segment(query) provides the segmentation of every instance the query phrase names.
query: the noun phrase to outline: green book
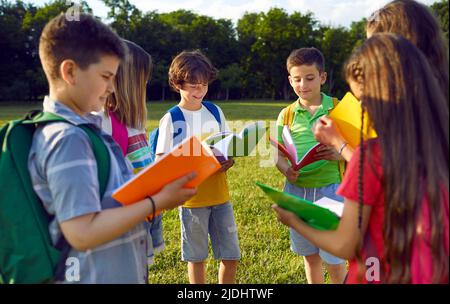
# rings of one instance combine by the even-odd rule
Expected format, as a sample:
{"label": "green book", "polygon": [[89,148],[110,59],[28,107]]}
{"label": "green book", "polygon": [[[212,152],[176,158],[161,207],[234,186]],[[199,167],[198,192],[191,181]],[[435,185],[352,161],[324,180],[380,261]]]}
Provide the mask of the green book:
{"label": "green book", "polygon": [[260,187],[268,197],[276,203],[280,207],[292,212],[312,227],[321,230],[335,230],[339,223],[343,208],[343,203],[332,200],[328,198],[324,198],[314,203],[296,196],[277,190],[256,181],[256,185]]}

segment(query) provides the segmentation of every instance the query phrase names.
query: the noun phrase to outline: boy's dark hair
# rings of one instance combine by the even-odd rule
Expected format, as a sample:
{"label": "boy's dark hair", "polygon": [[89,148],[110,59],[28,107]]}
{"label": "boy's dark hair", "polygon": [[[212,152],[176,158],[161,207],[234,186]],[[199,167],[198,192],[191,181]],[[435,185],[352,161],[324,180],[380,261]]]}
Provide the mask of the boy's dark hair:
{"label": "boy's dark hair", "polygon": [[106,55],[112,55],[117,57],[121,60],[126,56],[126,47],[120,37],[110,28],[94,17],[88,14],[80,14],[79,21],[69,21],[63,12],[46,24],[40,37],[39,54],[42,64],[48,80],[54,80],[60,78],[59,67],[64,60],[71,59],[82,69],[86,69],[89,65],[99,62],[101,56]]}
{"label": "boy's dark hair", "polygon": [[304,65],[310,65],[315,64],[320,73],[323,73],[325,70],[325,60],[323,54],[317,49],[313,47],[309,48],[302,48],[292,51],[287,60],[286,64],[288,73],[290,73],[290,70],[292,67]]}
{"label": "boy's dark hair", "polygon": [[193,51],[183,51],[174,58],[169,69],[169,83],[172,89],[179,93],[177,86],[181,86],[185,83],[210,83],[216,79],[217,75],[217,69],[212,64],[210,60],[199,50]]}

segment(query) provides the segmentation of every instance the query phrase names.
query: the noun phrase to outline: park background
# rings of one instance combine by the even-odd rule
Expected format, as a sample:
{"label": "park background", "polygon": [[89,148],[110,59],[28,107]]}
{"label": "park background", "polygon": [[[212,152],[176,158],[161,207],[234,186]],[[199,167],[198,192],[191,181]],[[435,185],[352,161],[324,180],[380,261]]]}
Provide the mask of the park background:
{"label": "park background", "polygon": [[[122,37],[138,43],[152,56],[154,67],[151,80],[147,88],[148,96],[148,112],[147,129],[151,130],[158,126],[159,120],[170,107],[176,104],[179,96],[168,88],[167,73],[172,58],[181,51],[187,49],[200,49],[208,56],[219,70],[218,78],[210,87],[207,98],[216,102],[223,110],[231,126],[241,126],[246,122],[262,120],[272,124],[283,107],[296,98],[288,83],[285,61],[292,49],[313,46],[319,48],[325,56],[328,79],[323,88],[325,93],[341,98],[348,89],[342,76],[342,67],[352,50],[365,40],[365,18],[353,22],[348,26],[331,26],[319,22],[313,13],[296,11],[289,13],[282,8],[275,7],[265,12],[252,12],[243,14],[238,20],[215,18],[182,9],[165,13],[155,11],[143,12],[127,0],[102,0],[108,9],[108,22]],[[284,179],[274,166],[261,165],[262,160],[266,165],[268,156],[258,156],[237,159],[235,166],[227,174],[237,224],[242,256],[237,275],[237,283],[306,283],[302,259],[292,253],[289,248],[289,234],[286,227],[278,223],[270,208],[271,203],[255,185],[256,180],[282,190]],[[0,127],[9,120],[19,118],[30,110],[41,108],[41,102],[48,89],[38,56],[38,43],[40,34],[45,24],[56,15],[69,9],[72,5],[71,1],[58,0],[39,5],[28,2],[0,0]],[[155,258],[155,263],[150,269],[149,283],[188,283],[186,264],[180,261],[180,233],[178,212],[174,210],[164,214],[164,231],[166,250]],[[440,21],[448,44],[448,0],[440,0],[430,6]],[[217,283],[218,262],[213,260],[210,255],[207,265],[208,282]],[[82,11],[98,14],[89,7],[89,1],[81,1]]]}

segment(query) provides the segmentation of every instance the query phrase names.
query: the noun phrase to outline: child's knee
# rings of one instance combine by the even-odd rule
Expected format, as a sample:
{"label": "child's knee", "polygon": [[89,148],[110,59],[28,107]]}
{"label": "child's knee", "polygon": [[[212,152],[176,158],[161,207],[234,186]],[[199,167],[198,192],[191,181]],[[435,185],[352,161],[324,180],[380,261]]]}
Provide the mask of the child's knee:
{"label": "child's knee", "polygon": [[310,266],[322,265],[322,260],[319,254],[317,254],[319,253],[307,256],[305,256],[303,257],[305,262],[306,263]]}
{"label": "child's knee", "polygon": [[240,260],[222,260],[221,263],[225,265],[223,266],[230,267],[236,267],[238,265],[239,261]]}

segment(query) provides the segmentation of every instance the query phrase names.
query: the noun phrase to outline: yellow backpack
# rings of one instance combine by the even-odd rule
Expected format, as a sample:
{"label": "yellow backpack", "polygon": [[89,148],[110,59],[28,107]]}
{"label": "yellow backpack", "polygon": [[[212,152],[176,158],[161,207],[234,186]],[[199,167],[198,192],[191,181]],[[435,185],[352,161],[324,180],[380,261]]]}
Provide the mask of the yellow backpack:
{"label": "yellow backpack", "polygon": [[[283,125],[288,125],[286,126],[290,127],[293,121],[294,115],[294,109],[297,105],[297,101],[295,101],[284,109],[284,118]],[[346,161],[344,160],[340,160],[339,163],[339,171],[341,179],[342,182],[344,174],[345,173],[346,165]],[[333,106],[329,111],[333,110],[339,102],[340,101],[336,98],[332,98],[333,104]]]}

